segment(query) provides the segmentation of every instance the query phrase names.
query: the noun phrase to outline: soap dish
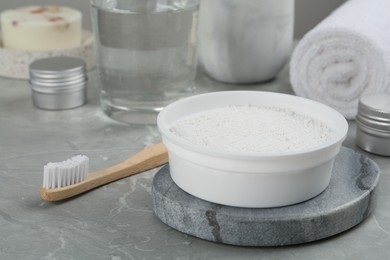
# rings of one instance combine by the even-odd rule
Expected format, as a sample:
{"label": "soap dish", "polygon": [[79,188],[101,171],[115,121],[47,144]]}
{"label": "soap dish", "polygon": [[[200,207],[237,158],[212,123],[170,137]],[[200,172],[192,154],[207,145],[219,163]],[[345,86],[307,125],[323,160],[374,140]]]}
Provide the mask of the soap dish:
{"label": "soap dish", "polygon": [[0,38],[0,76],[11,78],[20,79],[29,79],[29,64],[34,61],[39,59],[56,56],[67,56],[80,58],[85,61],[87,70],[94,68],[96,63],[93,42],[94,44],[93,36],[92,32],[85,30],[84,29],[82,37],[82,43],[79,47],[75,48],[61,50],[49,51],[24,51],[20,50],[8,49],[3,47]]}
{"label": "soap dish", "polygon": [[[339,234],[357,225],[363,221],[374,211],[377,198],[377,188],[380,176],[380,170],[377,164],[367,157],[348,148],[342,147],[340,153],[336,156],[330,183],[326,190],[316,197],[304,202],[289,206],[273,208],[243,208],[220,205],[197,198],[187,193],[178,187],[171,178],[169,166],[164,167],[155,175],[152,188],[153,206],[155,214],[162,222],[179,231],[196,237],[215,242],[226,244],[242,246],[282,246],[306,243],[315,241]],[[218,183],[215,188],[219,188]]]}

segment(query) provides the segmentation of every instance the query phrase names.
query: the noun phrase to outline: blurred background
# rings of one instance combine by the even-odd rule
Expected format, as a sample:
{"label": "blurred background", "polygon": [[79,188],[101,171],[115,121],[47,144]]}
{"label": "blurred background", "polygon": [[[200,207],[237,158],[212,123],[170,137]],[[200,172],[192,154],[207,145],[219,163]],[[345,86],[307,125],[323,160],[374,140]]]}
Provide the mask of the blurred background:
{"label": "blurred background", "polygon": [[[306,32],[312,28],[319,22],[324,18],[333,10],[346,0],[296,0],[295,33],[295,38],[301,38]],[[84,28],[89,29],[91,28],[91,24],[89,14],[89,0],[66,0],[68,1],[60,0],[20,0],[6,1],[2,0],[0,3],[0,12],[12,8],[19,6],[32,5],[64,5],[72,7],[78,9],[82,11],[84,15],[83,24],[84,22]]]}

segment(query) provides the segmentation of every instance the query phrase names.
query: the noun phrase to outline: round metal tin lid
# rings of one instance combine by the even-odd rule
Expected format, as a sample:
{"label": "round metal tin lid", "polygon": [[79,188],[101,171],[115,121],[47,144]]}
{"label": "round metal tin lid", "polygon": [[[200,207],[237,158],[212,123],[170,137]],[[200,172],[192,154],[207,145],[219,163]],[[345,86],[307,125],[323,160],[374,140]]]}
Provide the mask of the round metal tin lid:
{"label": "round metal tin lid", "polygon": [[63,78],[61,79],[71,78],[77,75],[85,73],[85,62],[81,59],[73,57],[65,57],[51,57],[37,60],[31,63],[29,67],[30,71],[30,78],[50,79],[57,78]]}
{"label": "round metal tin lid", "polygon": [[390,95],[383,93],[378,93],[376,94],[371,94],[365,95],[360,98],[358,112],[356,119],[359,126],[367,130],[364,131],[371,131],[378,132],[378,134],[390,133]]}
{"label": "round metal tin lid", "polygon": [[359,105],[359,114],[360,114],[371,119],[381,121],[390,121],[390,95],[388,94],[382,93],[378,93],[376,94],[371,94],[365,95],[360,98]]}
{"label": "round metal tin lid", "polygon": [[87,79],[85,66],[85,62],[81,59],[73,57],[51,57],[37,60],[31,63],[29,67],[30,73],[30,80],[29,80],[32,91],[33,99],[35,106],[46,109],[67,109],[79,106],[86,102],[86,85]]}

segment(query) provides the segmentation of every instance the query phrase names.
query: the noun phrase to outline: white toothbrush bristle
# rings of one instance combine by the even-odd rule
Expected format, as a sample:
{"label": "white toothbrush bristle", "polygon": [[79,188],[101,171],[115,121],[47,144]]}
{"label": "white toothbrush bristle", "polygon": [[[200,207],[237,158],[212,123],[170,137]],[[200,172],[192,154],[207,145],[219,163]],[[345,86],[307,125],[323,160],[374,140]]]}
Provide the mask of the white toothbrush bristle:
{"label": "white toothbrush bristle", "polygon": [[77,155],[67,160],[60,162],[52,162],[45,165],[44,167],[43,188],[47,189],[51,189],[65,187],[83,181],[88,177],[89,159],[87,156],[81,155]]}

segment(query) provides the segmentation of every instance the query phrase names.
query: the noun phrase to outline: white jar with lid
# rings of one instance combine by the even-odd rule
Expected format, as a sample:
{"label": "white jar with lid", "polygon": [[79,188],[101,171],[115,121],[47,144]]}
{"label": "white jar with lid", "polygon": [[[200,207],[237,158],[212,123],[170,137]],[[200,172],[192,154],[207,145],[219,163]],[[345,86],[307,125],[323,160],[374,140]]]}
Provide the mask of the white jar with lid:
{"label": "white jar with lid", "polygon": [[285,64],[291,52],[293,41],[294,9],[294,0],[203,0],[200,7],[198,53],[200,63],[208,75],[217,80],[230,83],[251,83],[264,81],[272,79],[278,74]]}

